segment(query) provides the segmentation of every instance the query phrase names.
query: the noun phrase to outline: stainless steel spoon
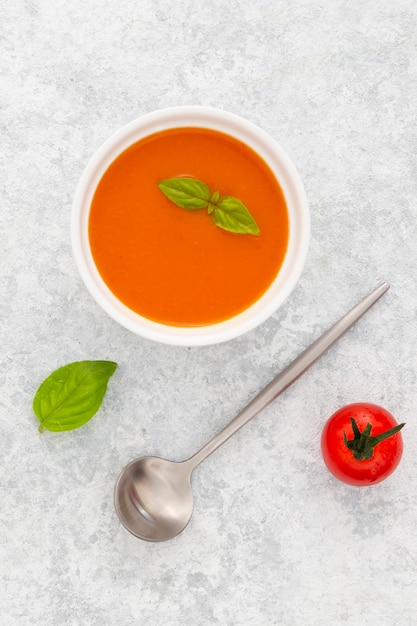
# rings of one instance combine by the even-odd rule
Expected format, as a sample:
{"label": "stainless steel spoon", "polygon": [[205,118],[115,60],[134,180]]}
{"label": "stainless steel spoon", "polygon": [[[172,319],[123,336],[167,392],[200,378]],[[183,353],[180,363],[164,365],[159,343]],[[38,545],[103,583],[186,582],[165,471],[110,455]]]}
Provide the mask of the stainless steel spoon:
{"label": "stainless steel spoon", "polygon": [[180,533],[187,525],[191,517],[193,509],[193,498],[191,486],[191,476],[193,471],[202,461],[270,403],[309,368],[331,345],[378,300],[389,288],[388,283],[384,283],[353,308],[303,352],[288,366],[262,391],[222,430],[193,456],[184,462],[174,462],[157,457],[143,457],[133,461],[121,472],[115,487],[114,500],[116,512],[125,528],[138,538],[156,542],[168,540]]}

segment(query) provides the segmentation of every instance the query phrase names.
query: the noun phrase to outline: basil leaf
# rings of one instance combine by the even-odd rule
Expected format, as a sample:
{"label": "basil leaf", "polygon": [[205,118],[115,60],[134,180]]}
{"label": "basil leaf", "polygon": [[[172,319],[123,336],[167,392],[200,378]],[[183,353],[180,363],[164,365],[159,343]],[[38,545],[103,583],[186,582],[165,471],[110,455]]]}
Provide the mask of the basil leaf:
{"label": "basil leaf", "polygon": [[238,199],[232,196],[223,196],[219,201],[212,216],[216,225],[225,230],[236,233],[258,235],[260,234],[260,230],[253,217],[243,203]]}
{"label": "basil leaf", "polygon": [[169,179],[158,182],[158,187],[167,197],[177,205],[188,210],[193,210],[207,207],[207,212],[212,218],[216,225],[225,230],[233,233],[259,235],[260,230],[251,214],[242,202],[235,197],[231,196],[220,197],[220,193],[216,190],[212,195],[209,188],[204,182],[193,178],[178,177]]}
{"label": "basil leaf", "polygon": [[177,205],[188,210],[193,210],[207,207],[211,195],[209,187],[203,182],[193,178],[179,177],[163,180],[158,183],[159,189],[172,201]]}
{"label": "basil leaf", "polygon": [[100,407],[107,388],[107,382],[117,368],[117,364],[110,361],[91,361],[87,360],[68,364],[56,370],[47,377],[39,387],[35,395],[33,403],[33,410],[40,423],[39,433],[46,429],[59,432],[76,429],[90,420]]}

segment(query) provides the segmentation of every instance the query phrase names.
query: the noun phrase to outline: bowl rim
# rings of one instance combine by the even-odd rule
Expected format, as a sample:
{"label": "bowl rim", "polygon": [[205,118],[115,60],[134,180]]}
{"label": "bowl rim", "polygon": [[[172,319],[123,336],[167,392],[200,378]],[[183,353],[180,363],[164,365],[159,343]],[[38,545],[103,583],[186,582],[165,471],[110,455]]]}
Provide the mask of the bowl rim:
{"label": "bowl rim", "polygon": [[[74,259],[85,286],[102,309],[117,322],[134,333],[148,339],[171,345],[188,346],[201,346],[219,343],[233,339],[255,328],[272,315],[286,300],[296,285],[304,267],[307,256],[310,236],[310,216],[307,198],[301,179],[291,159],[280,145],[262,128],[240,116],[225,110],[206,106],[188,105],[160,109],[140,116],[121,127],[108,137],[90,158],[80,178],[74,194],[71,212],[71,241]],[[130,146],[146,136],[166,129],[179,127],[213,129],[230,135],[244,142],[262,157],[278,180],[286,200],[289,219],[289,237],[286,255],[277,276],[266,291],[256,302],[239,314],[224,321],[209,325],[192,327],[171,326],[150,320],[133,311],[116,298],[99,274],[91,253],[88,237],[88,220],[91,201],[98,183],[106,170],[116,157]]]}

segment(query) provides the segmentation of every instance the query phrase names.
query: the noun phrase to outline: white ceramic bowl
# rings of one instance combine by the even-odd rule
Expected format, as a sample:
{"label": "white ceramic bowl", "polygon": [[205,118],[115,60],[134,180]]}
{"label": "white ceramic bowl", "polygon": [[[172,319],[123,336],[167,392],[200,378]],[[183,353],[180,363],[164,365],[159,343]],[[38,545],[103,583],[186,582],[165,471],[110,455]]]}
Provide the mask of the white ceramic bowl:
{"label": "white ceramic bowl", "polygon": [[[240,117],[222,110],[198,106],[185,106],[160,110],[140,117],[115,132],[95,153],[88,164],[77,186],[72,209],[71,234],[73,251],[80,274],[86,286],[99,305],[115,320],[126,328],[146,338],[168,344],[191,346],[214,344],[232,339],[256,327],[276,311],[289,295],[297,283],[305,262],[309,243],[310,223],[307,199],[298,173],[284,150],[262,129]],[[277,178],[285,197],[289,216],[289,240],[284,262],[276,278],[265,293],[250,307],[238,315],[220,323],[198,327],[177,327],[154,322],[137,314],[117,299],[104,282],[95,265],[89,245],[88,228],[90,206],[96,188],[105,171],[118,155],[140,139],[156,132],[175,127],[196,127],[213,129],[231,135],[249,146],[263,158]]]}

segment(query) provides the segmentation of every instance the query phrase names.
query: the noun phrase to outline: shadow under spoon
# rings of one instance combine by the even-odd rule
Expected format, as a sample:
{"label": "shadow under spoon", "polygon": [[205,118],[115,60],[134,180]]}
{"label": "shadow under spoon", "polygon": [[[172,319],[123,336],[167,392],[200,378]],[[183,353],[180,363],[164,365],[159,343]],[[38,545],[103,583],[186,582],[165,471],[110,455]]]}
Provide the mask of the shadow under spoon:
{"label": "shadow under spoon", "polygon": [[181,532],[187,525],[192,515],[193,507],[193,498],[191,486],[191,476],[194,469],[206,458],[250,420],[268,405],[297,379],[355,322],[389,289],[388,283],[383,283],[354,307],[304,351],[289,365],[240,412],[236,417],[193,456],[184,462],[175,462],[152,456],[136,459],[124,468],[115,484],[114,501],[117,514],[124,527],[135,536],[144,540],[158,542],[169,540]]}

